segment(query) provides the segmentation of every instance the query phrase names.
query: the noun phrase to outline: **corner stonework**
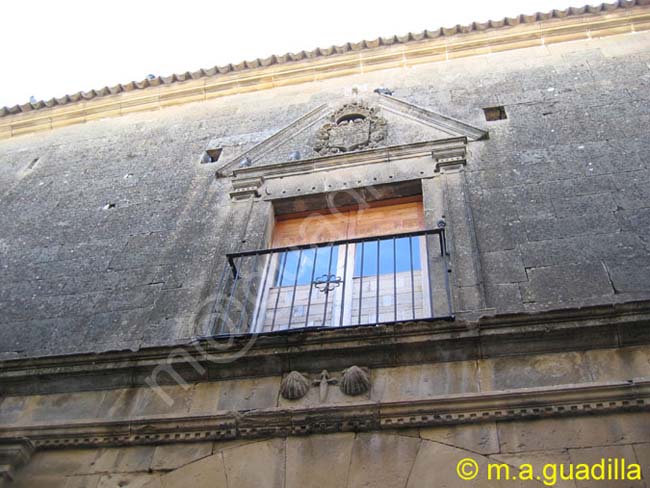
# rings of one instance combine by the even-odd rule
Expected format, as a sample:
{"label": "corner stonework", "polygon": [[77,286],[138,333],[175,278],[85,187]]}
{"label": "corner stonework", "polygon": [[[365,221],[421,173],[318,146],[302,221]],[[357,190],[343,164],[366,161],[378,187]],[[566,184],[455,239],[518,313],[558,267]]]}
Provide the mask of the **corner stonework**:
{"label": "corner stonework", "polygon": [[29,461],[34,451],[34,445],[27,439],[0,439],[0,480],[13,480],[15,470]]}

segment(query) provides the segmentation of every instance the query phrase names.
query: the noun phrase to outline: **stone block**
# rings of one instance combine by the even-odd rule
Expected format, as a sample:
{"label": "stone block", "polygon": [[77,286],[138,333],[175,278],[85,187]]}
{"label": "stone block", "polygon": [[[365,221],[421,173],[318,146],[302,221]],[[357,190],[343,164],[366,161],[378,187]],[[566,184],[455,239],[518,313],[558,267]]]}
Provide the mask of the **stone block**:
{"label": "stone block", "polygon": [[[124,302],[113,302],[116,307],[132,307],[128,310],[120,310],[98,313],[90,318],[86,323],[86,329],[83,339],[87,344],[93,344],[91,350],[100,352],[108,350],[131,349],[139,348],[144,331],[135,325],[144,322],[150,310],[146,305],[135,297],[127,298],[127,292],[116,297],[117,300],[124,298]],[[99,295],[106,305],[111,299],[110,293]]]}
{"label": "stone block", "polygon": [[639,232],[643,235],[648,235],[650,227],[650,208],[640,208],[642,209],[622,210],[615,213],[620,225],[622,231]]}
{"label": "stone block", "polygon": [[486,294],[486,303],[488,307],[497,309],[497,313],[515,313],[522,310],[522,300],[520,290],[518,283],[507,283],[505,284],[486,284],[485,288]]}
{"label": "stone block", "polygon": [[515,356],[478,360],[478,368],[480,379],[481,391],[495,391],[511,389],[526,388],[567,384],[578,384],[592,381],[591,372],[581,353],[573,352],[527,356]]}
{"label": "stone block", "polygon": [[632,446],[636,457],[636,462],[641,466],[643,478],[646,482],[646,486],[649,478],[650,466],[650,443],[642,443],[638,444],[635,444]]}
{"label": "stone block", "polygon": [[162,488],[218,488],[227,487],[226,474],[222,457],[219,453],[191,463],[177,469],[169,473],[162,475],[160,479]]}
{"label": "stone block", "polygon": [[90,475],[70,476],[65,478],[65,483],[64,488],[98,488],[99,483],[102,476],[98,474],[96,475]]}
{"label": "stone block", "polygon": [[643,480],[610,480],[606,478],[608,461],[616,459],[620,461],[624,459],[627,465],[637,463],[635,452],[632,445],[619,445],[615,446],[592,447],[577,449],[568,449],[572,465],[585,464],[592,466],[598,464],[604,459],[605,461],[605,471],[603,481],[591,480],[576,480],[576,488],[583,488],[592,487],[597,483],[604,483],[609,487],[615,488],[619,487],[632,488],[644,488],[646,485]]}
{"label": "stone block", "polygon": [[346,486],[353,444],[355,435],[351,433],[342,433],[338,434],[314,435],[306,437],[287,437],[286,454],[286,488],[325,488],[330,487],[335,488]]}
{"label": "stone block", "polygon": [[83,420],[90,420],[96,418],[98,409],[105,396],[105,392],[100,391],[94,392],[89,392],[68,393],[45,395],[40,395],[29,398],[32,403],[30,420],[35,423],[48,425],[55,422],[60,423]]}
{"label": "stone block", "polygon": [[648,375],[648,366],[650,363],[650,347],[646,346],[639,346],[635,347],[625,347],[617,349],[599,349],[586,351],[583,353],[585,362],[594,381],[624,381],[636,378],[644,377]]}
{"label": "stone block", "polygon": [[606,267],[613,286],[617,293],[642,292],[650,292],[650,254],[645,256],[631,259],[626,259],[614,256],[604,261]]}
{"label": "stone block", "polygon": [[650,414],[645,412],[611,415],[599,415],[569,418],[544,419],[525,421],[497,422],[501,453],[512,453],[532,451],[555,450],[613,445],[619,445],[638,442],[645,442],[650,434]]}
{"label": "stone block", "polygon": [[[434,486],[439,487],[486,487],[490,488],[511,486],[516,487],[522,486],[521,482],[513,481],[506,481],[488,480],[487,471],[488,458],[474,452],[435,442],[423,440],[405,486],[409,488],[422,488]],[[457,475],[456,467],[460,461],[467,458],[476,462],[478,466],[478,474],[474,480],[461,480]],[[367,486],[384,486],[380,484]]]}
{"label": "stone block", "polygon": [[369,487],[381,486],[385,488],[402,487],[406,485],[421,442],[421,439],[398,435],[375,433],[357,434],[353,447],[348,479],[348,486],[360,487]]}
{"label": "stone block", "polygon": [[138,397],[139,389],[135,388],[121,388],[105,391],[97,410],[97,416],[100,418],[127,419],[133,410],[136,403],[139,399]]}
{"label": "stone block", "polygon": [[[97,314],[124,310],[128,310],[148,307],[153,305],[160,291],[162,284],[152,284],[138,287],[122,292],[105,292],[99,295],[94,311]],[[121,315],[115,314],[118,318]]]}
{"label": "stone block", "polygon": [[155,476],[157,477],[154,477],[143,485],[142,488],[163,488],[162,481],[160,476]]}
{"label": "stone block", "polygon": [[583,215],[592,213],[598,213],[603,214],[610,213],[616,210],[617,206],[611,193],[597,193],[593,194],[576,196],[567,196],[564,198],[554,199],[553,204],[557,217],[560,218]]}
{"label": "stone block", "polygon": [[[545,451],[536,451],[517,454],[497,454],[489,457],[490,463],[503,463],[516,468],[520,468],[524,464],[532,466],[534,475],[541,477],[541,483],[551,486],[555,486],[561,488],[575,488],[574,480],[562,480],[560,477],[560,470],[559,466],[564,466],[565,472],[569,474],[569,465],[572,461],[567,450],[547,450]],[[557,469],[545,467],[548,465],[558,466]]]}
{"label": "stone block", "polygon": [[155,448],[154,446],[135,446],[137,447],[109,448],[100,449],[96,458],[86,472],[95,473],[125,473],[141,471],[146,471],[150,468]]}
{"label": "stone block", "polygon": [[486,422],[484,423],[426,428],[420,428],[420,435],[421,438],[483,455],[493,454],[499,452],[499,445],[496,426],[495,422]]}
{"label": "stone block", "polygon": [[217,441],[213,443],[213,453],[216,454],[228,449],[232,449],[249,444],[253,443],[258,442],[257,440],[247,439],[235,439],[231,440]]}
{"label": "stone block", "polygon": [[200,443],[174,445],[176,444],[156,446],[151,463],[151,469],[156,470],[172,470],[211,455],[213,446],[213,442],[203,442]]}
{"label": "stone block", "polygon": [[17,471],[17,478],[22,479],[29,479],[36,478],[40,476],[53,478],[57,476],[63,480],[64,476],[69,475],[92,473],[92,465],[97,455],[97,451],[93,449],[67,449],[63,450],[48,450],[35,452],[29,462]]}
{"label": "stone block", "polygon": [[581,235],[598,235],[618,232],[622,227],[612,212],[602,214],[590,213],[582,215],[572,215],[562,218],[527,218],[524,220],[527,236],[529,241],[542,241],[559,239]]}
{"label": "stone block", "polygon": [[156,300],[153,310],[149,318],[150,322],[155,323],[167,319],[180,316],[187,316],[197,312],[199,309],[199,301],[202,288],[182,288],[162,291]]}
{"label": "stone block", "polygon": [[149,488],[159,488],[156,486],[159,480],[159,474],[143,473],[113,473],[102,475],[96,488],[113,488],[117,487],[140,488],[148,487]]}
{"label": "stone block", "polygon": [[481,261],[483,276],[486,283],[511,283],[526,282],[528,278],[519,252],[515,250],[509,250],[507,251],[496,251],[483,253],[481,256]]}
{"label": "stone block", "polygon": [[456,361],[402,367],[372,371],[371,394],[371,400],[382,402],[394,402],[424,399],[436,396],[457,393],[467,393],[478,392],[478,373],[475,361]]}
{"label": "stone block", "polygon": [[476,227],[477,240],[487,249],[502,250],[513,249],[519,241],[517,227],[521,225],[519,221],[505,223],[493,224],[477,222]]}
{"label": "stone block", "polygon": [[191,386],[178,384],[169,386],[159,386],[155,388],[146,387],[138,388],[131,409],[128,414],[129,418],[166,417],[174,417],[185,414],[189,411],[191,400]]}
{"label": "stone block", "polygon": [[595,239],[589,236],[580,236],[552,241],[542,241],[522,243],[519,247],[525,268],[543,267],[564,264],[572,264],[584,262],[591,262],[609,259],[615,257],[624,260],[646,255],[647,252],[642,241],[636,233],[624,232],[620,233],[600,235]]}
{"label": "stone block", "polygon": [[[0,424],[7,426],[19,423],[21,417],[23,417],[25,407],[29,402],[29,397],[21,396],[8,396],[0,399]],[[29,415],[25,415],[27,423],[29,420]]]}
{"label": "stone block", "polygon": [[235,380],[221,383],[217,405],[218,410],[245,410],[271,408],[276,406],[278,402],[278,396],[280,381],[280,377],[265,377],[267,378],[245,379]]}
{"label": "stone block", "polygon": [[221,382],[203,382],[195,384],[192,388],[190,411],[190,415],[208,415],[216,413],[218,411],[217,404],[218,406],[220,388]]}
{"label": "stone block", "polygon": [[521,285],[524,301],[542,303],[559,303],[579,300],[594,297],[601,297],[605,300],[610,299],[614,292],[606,270],[602,263],[586,263],[582,264],[533,268],[527,270],[529,281]]}
{"label": "stone block", "polygon": [[285,439],[274,439],[266,441],[260,441],[221,451],[225,466],[228,485],[244,488],[257,488],[266,487],[273,488],[285,486],[285,461],[286,457],[285,444]]}
{"label": "stone block", "polygon": [[45,476],[35,475],[37,476],[20,477],[11,482],[7,482],[3,480],[0,480],[0,487],[5,488],[66,488],[66,484],[67,482],[65,477],[60,475],[53,475]]}

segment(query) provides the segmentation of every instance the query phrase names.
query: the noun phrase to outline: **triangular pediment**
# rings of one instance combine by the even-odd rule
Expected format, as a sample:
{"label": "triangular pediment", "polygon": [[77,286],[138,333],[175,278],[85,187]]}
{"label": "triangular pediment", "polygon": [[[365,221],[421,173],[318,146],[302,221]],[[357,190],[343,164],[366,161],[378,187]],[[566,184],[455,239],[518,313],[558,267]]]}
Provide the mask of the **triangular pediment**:
{"label": "triangular pediment", "polygon": [[487,137],[487,131],[387,94],[376,93],[362,99],[358,98],[320,105],[271,136],[230,160],[218,170],[217,175],[226,176],[239,169],[295,161],[307,160],[383,147],[392,147],[422,142],[435,141],[464,136],[469,142]]}

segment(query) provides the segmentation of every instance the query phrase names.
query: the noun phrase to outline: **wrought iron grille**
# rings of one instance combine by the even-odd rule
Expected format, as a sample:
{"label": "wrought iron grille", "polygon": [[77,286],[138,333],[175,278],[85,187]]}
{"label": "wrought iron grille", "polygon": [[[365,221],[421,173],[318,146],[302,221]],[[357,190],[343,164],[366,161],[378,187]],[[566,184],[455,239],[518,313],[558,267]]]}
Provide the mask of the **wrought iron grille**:
{"label": "wrought iron grille", "polygon": [[229,254],[220,279],[215,307],[214,330],[216,335],[231,334],[260,333],[319,327],[339,327],[382,324],[416,320],[450,320],[454,319],[449,278],[448,257],[444,228],[299,246],[240,252]]}

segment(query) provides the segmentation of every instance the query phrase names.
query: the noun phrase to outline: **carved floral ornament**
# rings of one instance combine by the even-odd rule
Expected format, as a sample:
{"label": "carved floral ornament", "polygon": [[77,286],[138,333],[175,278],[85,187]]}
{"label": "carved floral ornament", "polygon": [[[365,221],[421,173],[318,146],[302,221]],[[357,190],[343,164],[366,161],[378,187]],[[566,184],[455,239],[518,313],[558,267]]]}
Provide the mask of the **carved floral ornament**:
{"label": "carved floral ornament", "polygon": [[339,378],[332,377],[328,371],[324,370],[316,377],[310,381],[309,376],[296,371],[291,371],[282,381],[280,387],[280,392],[283,398],[290,400],[297,400],[305,396],[312,386],[318,386],[319,390],[319,397],[321,402],[326,401],[329,385],[338,384],[341,391],[348,396],[356,396],[364,394],[368,392],[370,388],[370,375],[367,369],[353,365],[342,372]]}
{"label": "carved floral ornament", "polygon": [[377,107],[370,107],[363,102],[358,101],[344,104],[330,116],[330,121],[320,127],[316,134],[316,140],[314,144],[314,151],[323,156],[365,149],[377,148],[386,137],[387,131],[387,121],[379,115]]}

